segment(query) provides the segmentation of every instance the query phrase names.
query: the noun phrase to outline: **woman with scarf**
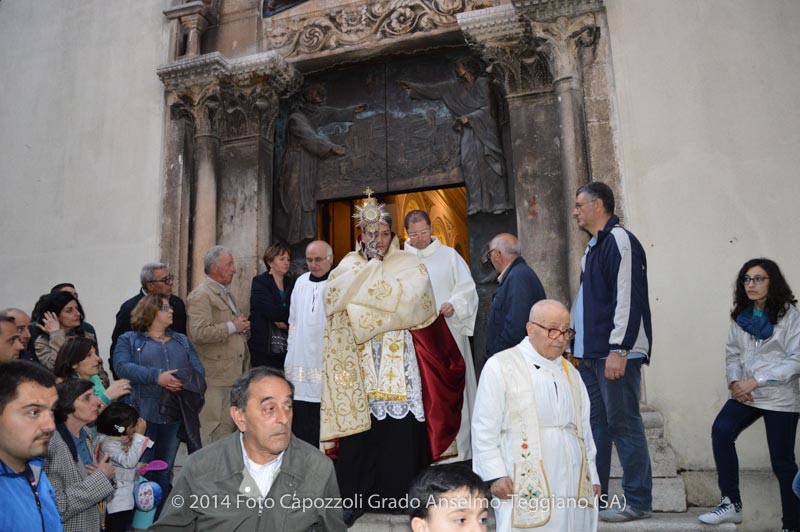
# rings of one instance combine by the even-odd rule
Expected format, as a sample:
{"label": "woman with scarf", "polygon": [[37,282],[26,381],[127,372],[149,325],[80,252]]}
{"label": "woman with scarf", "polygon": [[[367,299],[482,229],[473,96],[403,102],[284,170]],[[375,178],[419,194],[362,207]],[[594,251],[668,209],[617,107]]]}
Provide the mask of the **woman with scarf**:
{"label": "woman with scarf", "polygon": [[699,516],[700,521],[710,524],[742,523],[742,505],[739,487],[739,468],[735,442],[739,434],[759,419],[763,417],[772,468],[779,482],[784,531],[800,531],[800,502],[792,492],[792,481],[798,470],[794,456],[796,430],[800,416],[800,396],[797,379],[800,374],[800,317],[792,291],[775,262],[762,257],[745,262],[736,279],[731,327],[726,348],[726,371],[730,397],[713,423],[712,442],[722,500],[715,510]]}
{"label": "woman with scarf", "polygon": [[99,375],[100,359],[93,341],[84,337],[77,336],[68,338],[59,351],[54,366],[53,372],[60,382],[73,378],[84,379],[93,383],[95,395],[102,400],[101,410],[120,397],[129,394],[131,390],[131,383],[126,379],[117,379],[108,387],[104,386]]}
{"label": "woman with scarf", "polygon": [[94,394],[93,383],[82,379],[69,379],[57,385],[58,399],[54,412],[56,427],[49,444],[45,464],[45,470],[54,490],[59,511],[64,522],[64,532],[101,532],[103,512],[102,503],[115,489],[115,470],[107,455],[94,455],[86,426],[96,421],[102,401]]}

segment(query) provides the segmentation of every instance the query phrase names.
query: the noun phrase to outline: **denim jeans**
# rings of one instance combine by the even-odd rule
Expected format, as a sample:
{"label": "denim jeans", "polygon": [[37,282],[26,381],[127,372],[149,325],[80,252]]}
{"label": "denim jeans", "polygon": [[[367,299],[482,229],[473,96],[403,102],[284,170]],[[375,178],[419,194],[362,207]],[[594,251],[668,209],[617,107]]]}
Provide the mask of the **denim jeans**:
{"label": "denim jeans", "polygon": [[596,463],[603,493],[607,494],[610,471],[612,442],[616,445],[617,451],[623,470],[622,486],[626,505],[640,511],[652,511],[652,470],[644,427],[639,408],[642,359],[631,359],[627,361],[624,377],[610,382],[605,377],[605,359],[581,359],[579,370],[587,389],[591,404],[590,418],[594,441],[597,448]]}
{"label": "denim jeans", "polygon": [[793,480],[798,471],[794,453],[796,431],[800,414],[796,413],[765,410],[729,399],[715,419],[712,429],[712,444],[718,475],[718,483],[722,496],[726,496],[736,503],[741,502],[739,487],[739,465],[735,445],[738,435],[763,416],[772,469],[779,482],[783,519],[783,528],[790,530],[800,530],[800,501],[796,498],[792,489]]}
{"label": "denim jeans", "polygon": [[145,435],[153,441],[154,445],[146,451],[142,457],[141,461],[147,463],[156,460],[164,460],[169,466],[165,471],[150,471],[145,475],[148,480],[156,482],[161,487],[163,497],[157,512],[157,516],[168,496],[171,472],[180,442],[178,434],[181,423],[179,422],[162,424],[148,421]]}
{"label": "denim jeans", "polygon": [[794,479],[792,486],[793,491],[798,498],[800,498],[800,472],[799,470]]}

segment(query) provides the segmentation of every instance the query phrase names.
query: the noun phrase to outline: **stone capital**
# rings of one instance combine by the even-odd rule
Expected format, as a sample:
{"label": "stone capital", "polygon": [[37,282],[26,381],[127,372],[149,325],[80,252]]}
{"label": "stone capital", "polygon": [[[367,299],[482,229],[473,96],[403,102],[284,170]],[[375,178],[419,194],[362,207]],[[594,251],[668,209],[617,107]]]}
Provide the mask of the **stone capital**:
{"label": "stone capital", "polygon": [[189,118],[195,125],[197,135],[211,135],[228,138],[256,134],[268,135],[278,107],[278,99],[293,94],[302,85],[302,76],[276,52],[267,52],[230,60],[217,52],[194,57],[186,57],[158,68],[158,75],[168,92],[168,104],[174,115]]}
{"label": "stone capital", "polygon": [[552,87],[552,78],[545,63],[537,52],[530,26],[520,15],[513,5],[506,4],[499,6],[457,15],[458,23],[470,48],[485,60],[488,65],[487,70],[504,89],[507,96],[518,95]]}
{"label": "stone capital", "polygon": [[580,48],[594,46],[599,34],[599,27],[594,13],[586,13],[575,18],[559,17],[554,22],[539,22],[528,18],[524,16],[534,38],[536,49],[546,59],[555,82],[571,79],[576,80],[581,80]]}

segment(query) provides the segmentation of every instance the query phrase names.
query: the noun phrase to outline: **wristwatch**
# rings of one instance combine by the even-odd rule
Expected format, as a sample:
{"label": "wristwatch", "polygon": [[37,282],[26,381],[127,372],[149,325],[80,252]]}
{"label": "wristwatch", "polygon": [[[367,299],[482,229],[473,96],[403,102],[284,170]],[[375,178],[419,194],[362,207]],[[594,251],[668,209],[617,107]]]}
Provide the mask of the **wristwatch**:
{"label": "wristwatch", "polygon": [[627,357],[629,352],[629,350],[625,349],[613,349],[615,350],[611,350],[611,352],[616,353],[618,356],[623,357]]}

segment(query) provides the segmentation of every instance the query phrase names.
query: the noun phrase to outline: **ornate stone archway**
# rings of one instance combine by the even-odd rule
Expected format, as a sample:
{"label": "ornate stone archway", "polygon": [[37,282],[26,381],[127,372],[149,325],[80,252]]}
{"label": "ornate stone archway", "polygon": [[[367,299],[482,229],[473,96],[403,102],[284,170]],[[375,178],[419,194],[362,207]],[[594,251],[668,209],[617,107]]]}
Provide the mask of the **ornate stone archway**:
{"label": "ornate stone archway", "polygon": [[[348,0],[330,9],[325,2],[305,2],[258,22],[261,29],[253,43],[258,52],[230,60],[218,52],[200,53],[211,44],[224,49],[220,30],[205,45],[203,30],[217,23],[224,27],[225,14],[218,2],[188,2],[166,13],[173,21],[173,61],[159,69],[170,110],[166,131],[164,220],[168,222],[162,238],[162,255],[192,279],[179,287],[185,292],[202,276],[201,261],[204,250],[218,241],[236,248],[244,279],[257,272],[259,253],[272,238],[275,167],[275,127],[281,101],[299,90],[304,77],[324,76],[318,71],[346,63],[357,63],[387,55],[464,45],[485,63],[506,111],[502,137],[515,211],[510,227],[484,216],[475,222],[487,231],[517,230],[527,259],[538,270],[550,296],[568,302],[577,289],[579,262],[586,239],[572,227],[570,206],[574,190],[601,169],[601,178],[617,187],[619,173],[609,121],[610,111],[606,57],[607,43],[604,9],[600,0],[523,0],[501,5],[486,0],[418,0],[411,2]],[[246,301],[246,282],[234,287]],[[480,241],[471,245],[471,255],[479,256]]]}

